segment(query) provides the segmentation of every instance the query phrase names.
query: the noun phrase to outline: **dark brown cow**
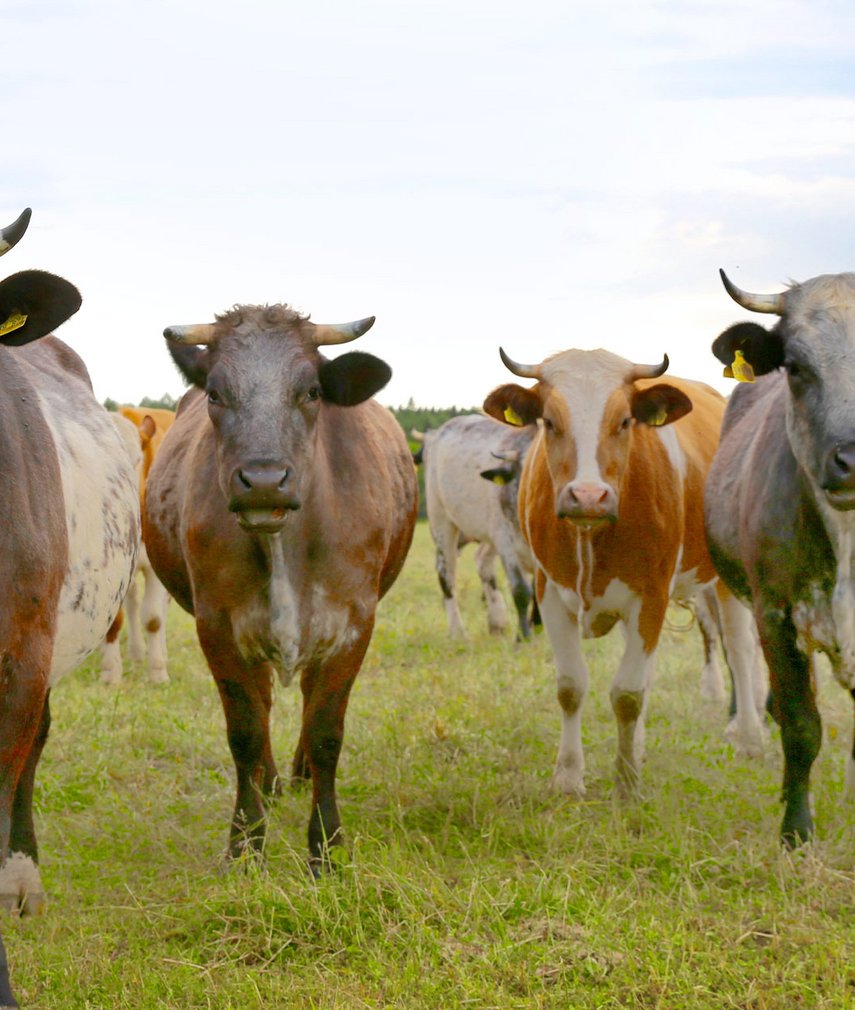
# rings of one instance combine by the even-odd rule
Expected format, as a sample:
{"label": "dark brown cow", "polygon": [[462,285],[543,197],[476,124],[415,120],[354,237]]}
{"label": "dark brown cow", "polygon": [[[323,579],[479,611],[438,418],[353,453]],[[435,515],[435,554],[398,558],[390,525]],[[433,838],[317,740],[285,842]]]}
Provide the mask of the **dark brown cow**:
{"label": "dark brown cow", "polygon": [[[46,334],[80,308],[80,294],[68,281],[40,271],[24,271],[0,281],[0,474],[0,596],[0,789],[0,904],[27,913],[38,911],[44,903],[32,812],[32,794],[36,767],[49,731],[49,691],[58,678],[78,665],[102,640],[128,588],[139,539],[139,499],[131,460],[105,409],[95,400],[85,365],[69,347]],[[17,1006],[10,992],[4,954],[0,960],[0,1005]],[[0,235],[0,252],[6,251],[24,233],[20,221]]]}
{"label": "dark brown cow", "polygon": [[313,794],[309,834],[310,864],[316,872],[331,845],[342,841],[334,786],[349,693],[371,638],[377,602],[394,582],[411,542],[417,510],[416,477],[406,439],[390,412],[369,399],[391,376],[387,364],[359,351],[327,361],[317,347],[352,340],[368,330],[374,317],[341,326],[318,326],[282,304],[268,307],[243,306],[219,316],[214,324],[166,329],[171,354],[187,379],[197,387],[186,394],[149,475],[144,513],[145,540],[152,566],[171,595],[195,617],[200,642],[221,695],[237,777],[237,793],[228,853],[262,848],[266,828],[261,794],[275,788],[276,772],[268,736],[273,669],[285,685],[299,672],[303,697],[303,724],[292,767],[294,778],[312,778]]}

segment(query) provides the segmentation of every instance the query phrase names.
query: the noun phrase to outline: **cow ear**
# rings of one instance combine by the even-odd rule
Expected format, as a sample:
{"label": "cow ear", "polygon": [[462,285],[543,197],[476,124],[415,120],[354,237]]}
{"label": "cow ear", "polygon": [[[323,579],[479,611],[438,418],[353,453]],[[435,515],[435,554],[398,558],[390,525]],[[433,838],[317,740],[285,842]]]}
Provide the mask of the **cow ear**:
{"label": "cow ear", "polygon": [[783,341],[777,326],[770,331],[756,323],[746,322],[731,326],[718,336],[712,345],[712,353],[729,369],[733,364],[737,351],[741,352],[743,358],[752,368],[755,375],[763,375],[782,366],[784,359]]}
{"label": "cow ear", "polygon": [[176,343],[167,339],[167,347],[172,358],[179,371],[188,384],[202,389],[206,389],[208,372],[210,367],[209,353],[207,348],[189,344]]}
{"label": "cow ear", "polygon": [[344,354],[331,361],[323,361],[319,370],[319,376],[325,401],[341,406],[352,406],[363,402],[372,396],[385,386],[391,377],[391,368],[382,360],[368,353],[356,351]]}
{"label": "cow ear", "polygon": [[651,387],[634,391],[631,402],[631,414],[638,422],[651,426],[662,426],[672,423],[692,411],[692,403],[688,396],[680,390],[670,384],[657,384]]}
{"label": "cow ear", "polygon": [[156,432],[156,424],[151,415],[146,414],[143,418],[139,426],[139,429],[142,437],[144,437],[146,441],[150,441],[154,436]]}
{"label": "cow ear", "polygon": [[542,403],[535,389],[528,389],[512,383],[503,385],[492,391],[484,401],[483,411],[495,419],[516,426],[523,426],[534,423],[542,414]]}
{"label": "cow ear", "polygon": [[79,309],[82,301],[79,291],[68,281],[44,271],[30,270],[17,273],[0,281],[0,343],[10,346],[21,346],[52,332]]}
{"label": "cow ear", "polygon": [[484,479],[500,486],[508,485],[513,478],[513,474],[509,467],[497,467],[480,472],[480,476]]}

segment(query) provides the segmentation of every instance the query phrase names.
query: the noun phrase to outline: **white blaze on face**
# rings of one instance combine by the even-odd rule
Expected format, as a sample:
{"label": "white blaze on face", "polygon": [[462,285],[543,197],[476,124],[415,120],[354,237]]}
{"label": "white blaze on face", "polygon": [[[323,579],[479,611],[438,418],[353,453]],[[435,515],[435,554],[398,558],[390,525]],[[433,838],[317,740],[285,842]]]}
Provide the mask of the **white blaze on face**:
{"label": "white blaze on face", "polygon": [[543,378],[565,401],[569,414],[570,430],[563,435],[572,439],[576,452],[576,471],[571,478],[574,482],[606,483],[601,473],[598,453],[606,405],[615,390],[623,386],[625,378],[632,367],[632,363],[604,350],[591,351],[568,350],[546,360],[542,367]]}

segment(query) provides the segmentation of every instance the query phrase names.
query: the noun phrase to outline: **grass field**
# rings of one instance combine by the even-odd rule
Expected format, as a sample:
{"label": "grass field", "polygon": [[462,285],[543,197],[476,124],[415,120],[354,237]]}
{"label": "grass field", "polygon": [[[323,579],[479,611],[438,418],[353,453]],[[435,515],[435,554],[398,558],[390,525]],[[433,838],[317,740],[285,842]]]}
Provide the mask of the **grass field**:
{"label": "grass field", "polygon": [[[852,704],[840,687],[824,680],[820,689],[826,738],[813,775],[818,841],[793,855],[779,850],[781,746],[774,730],[762,761],[736,757],[724,739],[725,709],[699,698],[700,638],[697,632],[666,631],[649,715],[642,801],[623,809],[612,801],[614,728],[607,690],[619,650],[619,632],[587,645],[593,675],[585,722],[588,798],[572,803],[548,790],[559,730],[550,650],[543,636],[525,647],[487,635],[470,546],[460,562],[461,597],[470,643],[448,641],[427,528],[420,523],[411,556],[397,585],[381,604],[375,636],[350,704],[338,786],[349,857],[317,884],[305,871],[309,793],[289,790],[271,809],[266,870],[223,866],[234,779],[218,697],[196,643],[193,622],[174,605],[170,609],[170,684],[154,687],[132,669],[119,689],[100,686],[97,661],[61,683],[52,696],[54,723],[36,784],[42,872],[51,900],[44,918],[3,921],[14,986],[23,1007],[48,1008],[458,1008],[836,1008],[855,1006],[855,805],[843,797],[844,758],[852,733]],[[297,735],[299,692],[277,691],[273,745],[286,771]]]}

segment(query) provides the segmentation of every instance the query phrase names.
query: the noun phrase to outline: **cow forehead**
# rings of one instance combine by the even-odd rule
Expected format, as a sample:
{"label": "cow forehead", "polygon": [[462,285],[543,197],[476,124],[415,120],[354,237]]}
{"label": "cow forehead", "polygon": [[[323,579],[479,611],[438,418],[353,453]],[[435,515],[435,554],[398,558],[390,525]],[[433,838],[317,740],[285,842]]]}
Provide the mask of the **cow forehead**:
{"label": "cow forehead", "polygon": [[787,340],[802,344],[807,349],[820,343],[830,350],[837,345],[843,348],[855,344],[855,274],[845,274],[820,276],[790,289],[786,295],[786,326]]}
{"label": "cow forehead", "polygon": [[542,380],[551,388],[551,395],[563,399],[575,418],[586,416],[596,420],[602,417],[608,401],[616,391],[624,388],[626,378],[632,368],[632,363],[610,352],[601,349],[593,351],[570,350],[559,353],[546,360],[541,367]]}

